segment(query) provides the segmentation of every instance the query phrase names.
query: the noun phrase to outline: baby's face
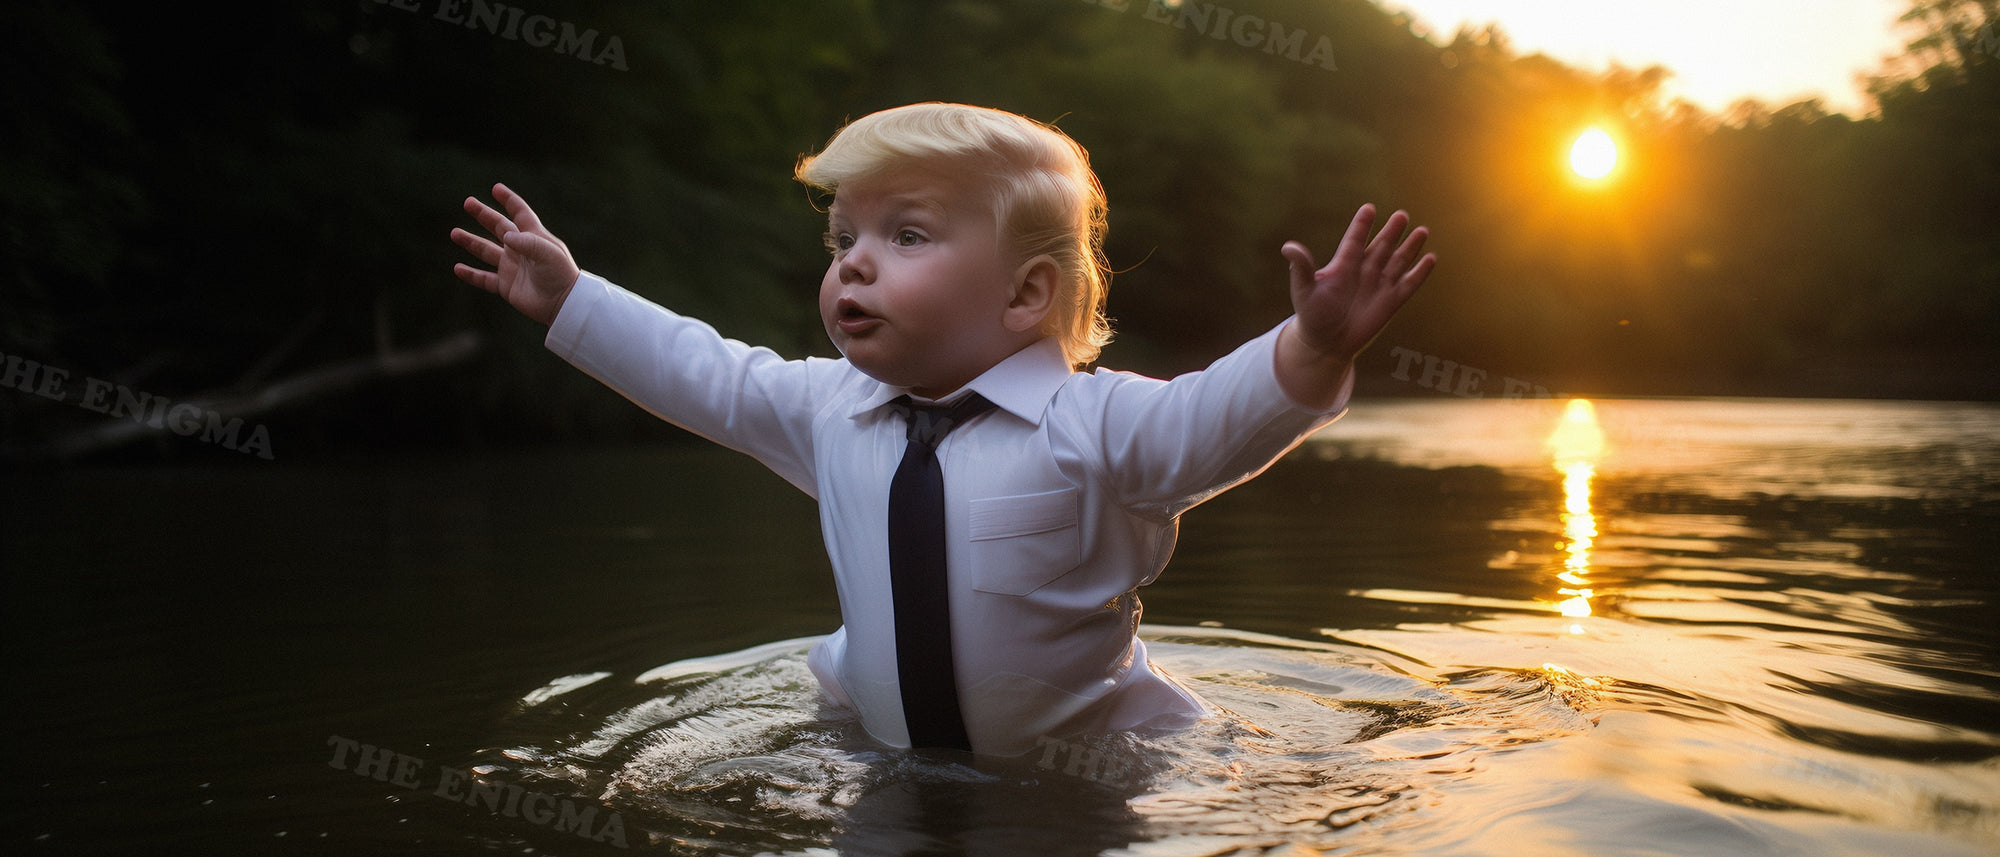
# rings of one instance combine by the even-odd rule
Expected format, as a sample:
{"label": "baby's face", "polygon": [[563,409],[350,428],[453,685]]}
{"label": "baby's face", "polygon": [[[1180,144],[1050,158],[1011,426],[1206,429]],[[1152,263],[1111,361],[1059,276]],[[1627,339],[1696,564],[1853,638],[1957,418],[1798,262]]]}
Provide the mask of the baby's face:
{"label": "baby's face", "polygon": [[823,322],[832,341],[854,366],[875,379],[934,398],[956,390],[1027,343],[1022,334],[1008,329],[1002,317],[1014,293],[1015,266],[1004,252],[991,206],[972,184],[940,172],[919,169],[881,178],[843,183],[830,210],[828,242],[834,256],[821,284],[819,303]]}

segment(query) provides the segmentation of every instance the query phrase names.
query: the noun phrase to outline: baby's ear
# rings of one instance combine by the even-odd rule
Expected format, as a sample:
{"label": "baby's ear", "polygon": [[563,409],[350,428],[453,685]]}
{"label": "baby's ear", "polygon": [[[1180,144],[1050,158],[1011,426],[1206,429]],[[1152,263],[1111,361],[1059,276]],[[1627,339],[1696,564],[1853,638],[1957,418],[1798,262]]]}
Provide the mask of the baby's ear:
{"label": "baby's ear", "polygon": [[1062,275],[1061,268],[1050,255],[1042,254],[1028,260],[1016,269],[1012,296],[1003,317],[1004,324],[1010,331],[1019,332],[1039,330],[1050,313],[1061,287]]}

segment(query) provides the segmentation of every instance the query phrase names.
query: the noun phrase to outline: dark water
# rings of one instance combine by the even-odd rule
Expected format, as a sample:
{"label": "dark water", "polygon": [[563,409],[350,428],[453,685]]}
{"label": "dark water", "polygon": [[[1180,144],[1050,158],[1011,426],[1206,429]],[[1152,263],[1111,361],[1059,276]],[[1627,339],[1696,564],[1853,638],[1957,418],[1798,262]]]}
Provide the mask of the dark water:
{"label": "dark water", "polygon": [[704,448],[12,474],[0,534],[12,747],[1,831],[9,853],[241,853],[1134,854],[1987,854],[2000,852],[2000,572],[2000,408],[1969,405],[1853,402],[1613,401],[1596,404],[1597,434],[1573,429],[1551,447],[1565,408],[1551,401],[1369,402],[1259,479],[1190,513],[1175,563],[1145,597],[1156,657],[1232,714],[1178,736],[1075,736],[1018,760],[957,761],[881,751],[816,702],[800,653],[838,622],[810,502],[749,462]]}

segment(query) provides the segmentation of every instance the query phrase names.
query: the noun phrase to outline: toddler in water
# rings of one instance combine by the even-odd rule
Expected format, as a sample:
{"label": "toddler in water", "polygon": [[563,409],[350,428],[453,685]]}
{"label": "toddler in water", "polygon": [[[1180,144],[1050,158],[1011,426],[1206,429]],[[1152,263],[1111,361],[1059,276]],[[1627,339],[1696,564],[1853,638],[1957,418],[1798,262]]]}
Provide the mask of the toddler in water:
{"label": "toddler in water", "polygon": [[519,194],[494,186],[504,213],[468,197],[465,207],[493,239],[454,229],[452,239],[491,270],[460,264],[455,273],[550,327],[546,347],[658,416],[756,459],[817,500],[844,625],[813,647],[808,660],[830,703],[854,710],[870,735],[890,746],[943,747],[1010,756],[1034,750],[1038,739],[1091,731],[1185,727],[1211,710],[1203,700],[1150,663],[1137,631],[1141,609],[1136,589],[1155,580],[1170,556],[1182,512],[1261,471],[1346,407],[1355,359],[1435,267],[1435,256],[1420,255],[1427,233],[1397,211],[1370,241],[1375,209],[1362,206],[1324,268],[1297,241],[1285,244],[1294,316],[1205,369],[1166,381],[1087,367],[1109,337],[1103,240],[1107,203],[1081,146],[1053,128],[998,109],[919,103],[855,119],[795,170],[800,182],[832,194],[827,241],[833,256],[819,290],[820,317],[843,358],[792,360],[732,340],[582,270]]}

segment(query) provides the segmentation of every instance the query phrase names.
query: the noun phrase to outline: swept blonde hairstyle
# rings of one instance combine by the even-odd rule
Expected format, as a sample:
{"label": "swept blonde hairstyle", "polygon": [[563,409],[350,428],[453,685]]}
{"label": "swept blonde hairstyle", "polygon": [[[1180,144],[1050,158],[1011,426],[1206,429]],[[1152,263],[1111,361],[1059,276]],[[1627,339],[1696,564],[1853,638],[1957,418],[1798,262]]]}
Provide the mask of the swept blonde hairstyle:
{"label": "swept blonde hairstyle", "polygon": [[860,117],[840,129],[819,154],[800,157],[793,177],[812,188],[837,194],[841,183],[873,177],[917,164],[936,165],[986,181],[1002,238],[1023,261],[1046,253],[1061,270],[1059,288],[1042,333],[1056,337],[1072,367],[1081,368],[1095,360],[1112,333],[1105,311],[1110,273],[1103,249],[1108,201],[1082,146],[1052,126],[1001,110],[959,104],[923,103],[888,109]]}

